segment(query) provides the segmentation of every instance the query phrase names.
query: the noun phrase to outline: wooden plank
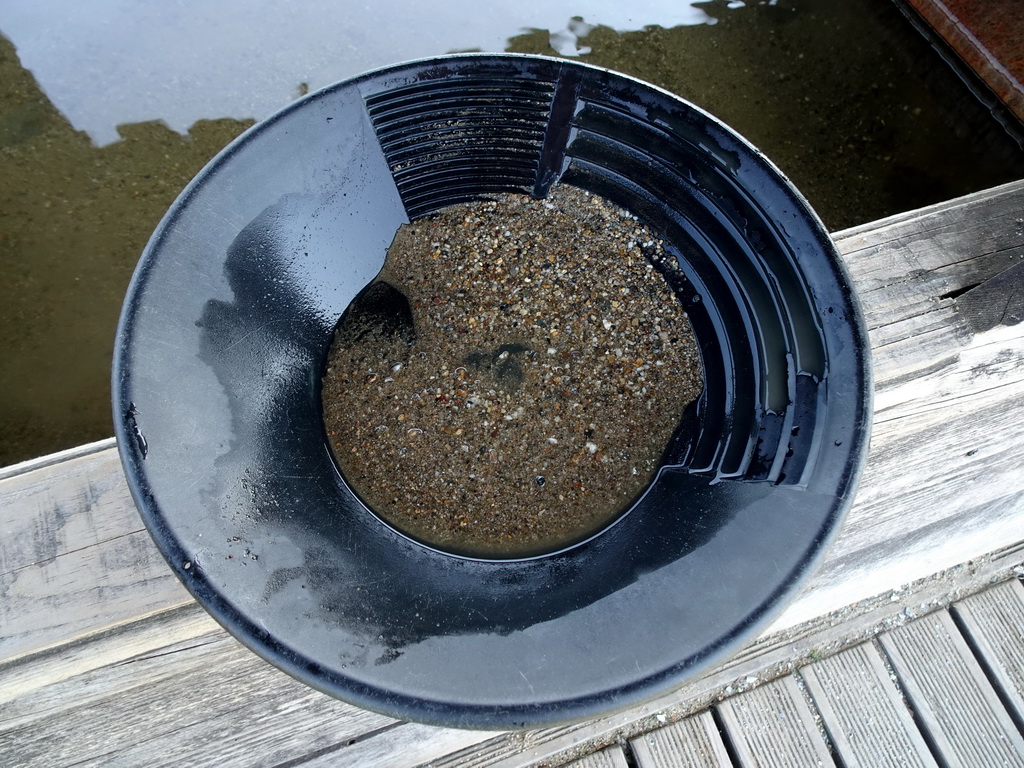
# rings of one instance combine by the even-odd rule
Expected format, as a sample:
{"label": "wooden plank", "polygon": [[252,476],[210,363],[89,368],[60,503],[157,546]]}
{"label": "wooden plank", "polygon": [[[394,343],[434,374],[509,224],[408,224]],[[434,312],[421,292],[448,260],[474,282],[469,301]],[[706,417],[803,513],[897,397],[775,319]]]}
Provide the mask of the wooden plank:
{"label": "wooden plank", "polygon": [[[162,634],[171,640],[173,634],[189,640],[190,654],[201,654],[210,638],[202,636],[203,623],[216,637],[224,637],[200,609],[180,610],[179,621],[186,625],[198,624],[195,629],[175,629],[166,615],[156,616],[138,626],[124,627],[90,643],[81,642],[79,650],[81,669],[93,670],[96,657],[108,657],[107,673],[120,677],[120,684],[134,684],[133,676],[123,677],[124,661],[132,656],[130,649],[139,646],[150,659],[161,653],[163,672],[182,686],[173,694],[155,689],[153,696],[185,699],[194,694],[187,669],[198,666],[195,659],[162,647],[158,639]],[[437,759],[450,752],[490,738],[490,734],[455,731],[404,724],[360,734],[352,739],[320,747],[323,753],[311,752],[312,764],[402,765],[411,766]],[[514,734],[508,737],[516,746],[510,749],[523,758],[522,764],[531,764],[540,753],[531,747],[535,737],[531,734]],[[296,741],[315,743],[320,721],[313,718],[291,723]],[[102,675],[94,675],[85,691],[102,691],[102,696],[88,702],[100,707],[106,695],[116,696],[118,681],[104,680]],[[19,678],[24,689],[11,694],[23,703],[30,698],[31,691],[43,686],[26,684],[48,677],[46,671],[28,671]],[[11,677],[10,671],[25,668],[27,662],[0,667],[1,690],[7,694],[8,680],[18,684],[19,677]],[[52,651],[39,656],[50,664],[68,664],[68,653]],[[207,743],[204,754],[209,761],[224,761],[220,751],[224,745]],[[47,696],[36,699],[44,704],[40,710],[27,713],[30,717],[48,712],[47,702],[63,698],[51,690]],[[262,749],[261,734],[248,734],[246,743],[255,753]],[[257,715],[245,708],[234,713],[238,722],[244,722]],[[51,673],[49,683],[73,677],[73,673]],[[918,604],[927,599],[927,595],[907,595],[907,601]],[[205,669],[218,669],[217,662],[212,661],[198,665]],[[141,706],[141,710],[161,704],[159,698]],[[80,691],[70,695],[81,703],[86,701]],[[850,632],[861,635],[863,628],[853,625]],[[83,647],[89,645],[103,647],[91,653]],[[782,651],[782,656],[792,656],[793,647]],[[78,714],[68,709],[65,717],[74,718]],[[492,755],[497,764],[505,762],[500,756]],[[305,732],[309,727],[315,731],[308,739]],[[178,755],[173,744],[167,754]],[[185,734],[190,726],[186,720],[182,727]],[[0,744],[7,739],[5,733],[0,736]],[[59,722],[54,729],[64,732]],[[894,609],[901,609],[900,603],[893,603]],[[803,644],[816,644],[808,638]],[[452,764],[465,764],[460,759]],[[0,710],[0,719],[7,714]]]}
{"label": "wooden plank", "polygon": [[436,760],[494,736],[490,733],[442,728],[412,723],[404,723],[393,728],[379,731],[313,754],[309,758],[294,763],[305,768],[336,768],[340,766],[348,766],[392,768],[419,768],[428,764],[433,766]]}
{"label": "wooden plank", "polygon": [[0,481],[12,477],[65,462],[74,459],[99,453],[116,447],[116,440],[112,437],[100,440],[31,459],[11,465],[0,467]]}
{"label": "wooden plank", "polygon": [[970,326],[957,314],[951,294],[970,288],[1018,263],[1024,253],[1024,234],[1018,224],[1024,182],[1017,182],[835,233],[834,238],[857,290],[872,341],[876,388],[935,369],[938,364],[951,362],[959,344],[970,339]]}
{"label": "wooden plank", "polygon": [[[42,733],[32,746],[38,764],[61,764],[57,734],[78,735],[81,717],[95,718],[97,731],[81,742],[92,750],[78,756],[99,761],[114,760],[113,751],[143,760],[147,749],[160,749],[171,759],[198,759],[188,744],[203,743],[201,759],[212,764],[237,765],[242,745],[252,754],[289,755],[307,765],[417,766],[424,763],[458,766],[532,765],[575,751],[587,751],[620,738],[616,731],[625,725],[643,728],[657,727],[661,701],[596,721],[539,732],[504,734],[458,731],[404,723],[374,727],[376,720],[362,724],[367,729],[335,739],[326,729],[336,716],[312,705],[346,707],[320,696],[276,672],[228,638],[202,610],[193,605],[111,630],[100,635],[0,666],[0,765],[10,764],[18,753],[4,752],[20,732]],[[781,646],[766,642],[732,660],[725,670],[671,694],[676,703],[716,695],[735,679],[756,678],[756,671],[806,653],[806,649],[824,647],[843,635],[827,621],[822,623],[824,635],[804,634]],[[873,627],[885,625],[908,604],[918,605],[931,599],[932,591],[909,592],[902,601],[881,603],[888,611],[847,619],[843,633],[860,638]],[[206,722],[197,724],[192,706],[167,707],[166,702],[208,700],[195,681],[199,669],[205,685],[235,690],[238,709],[230,709],[230,699],[215,698]],[[121,696],[146,720],[141,746],[133,749],[130,729],[138,727],[138,718],[122,718]],[[209,733],[237,732],[238,739],[216,741]],[[959,581],[943,582],[934,594],[955,590]],[[243,729],[239,724],[264,721],[266,728]],[[223,673],[238,664],[252,672]],[[136,664],[155,666],[139,674],[132,669]],[[1020,550],[1009,554],[1006,562],[1019,562]],[[223,664],[226,643],[231,647],[228,665]],[[280,710],[267,713],[271,696]],[[988,572],[979,568],[976,578],[988,580]],[[159,713],[150,724],[148,712]],[[292,741],[282,745],[283,733]],[[54,735],[51,746],[44,737]]]}
{"label": "wooden plank", "polygon": [[776,629],[802,621],[980,555],[1009,542],[1024,540],[1024,403],[1024,328],[1017,326],[1008,332],[994,331],[974,339],[970,346],[960,349],[956,367],[918,378],[915,382],[876,392],[875,420],[870,452],[853,509],[816,577],[776,625]]}
{"label": "wooden plank", "polygon": [[656,729],[629,741],[636,761],[637,768],[729,768],[733,765],[710,711],[706,711],[672,724]]}
{"label": "wooden plank", "polygon": [[944,764],[966,768],[981,766],[1024,766],[1024,741],[947,612],[939,612],[916,620],[879,638],[916,715],[921,728]]}
{"label": "wooden plank", "polygon": [[956,365],[959,346],[969,340],[969,336],[956,323],[956,313],[951,301],[942,306],[935,306],[929,311],[906,318],[895,320],[869,330],[873,362],[873,374],[877,387],[891,386],[897,383],[916,380],[926,374],[942,371]]}
{"label": "wooden plank", "polygon": [[801,674],[822,718],[823,723],[845,768],[937,768],[935,761],[873,644],[865,643],[801,669]]}
{"label": "wooden plank", "polygon": [[[1024,186],[1024,180],[1014,182],[835,232],[833,236],[858,287],[858,294],[869,306],[888,308],[907,317],[918,313],[917,303],[927,303],[930,297],[942,296],[974,286],[1018,262],[1022,253],[1019,227],[1014,227],[1021,216],[1018,197]],[[902,274],[892,271],[892,261],[904,262],[910,269]]]}
{"label": "wooden plank", "polygon": [[617,746],[612,746],[569,763],[565,768],[629,768],[624,754],[621,748]]}
{"label": "wooden plank", "polygon": [[[93,713],[107,710],[107,701],[118,698],[123,687],[140,712],[163,707],[163,701],[191,701],[197,694],[193,682],[196,668],[209,669],[211,686],[235,685],[221,676],[224,634],[202,610],[194,605],[155,615],[144,621],[118,627],[97,636],[0,666],[0,743],[16,728],[47,733],[75,733],[82,707]],[[285,720],[283,727],[291,728],[295,745],[312,744],[307,755],[311,765],[415,765],[443,758],[447,754],[493,738],[495,734],[455,731],[408,724],[385,727],[337,742],[323,739],[321,719]],[[164,720],[153,723],[153,733],[164,727],[171,743],[162,747],[171,758],[182,754],[178,739],[201,738],[188,708],[164,713]],[[542,740],[533,750],[534,734],[501,735],[504,750],[491,754],[492,761],[546,759],[547,742]],[[260,718],[265,699],[243,693],[247,703],[230,714],[238,723]],[[149,687],[149,678],[125,671],[141,659],[158,661],[163,684]],[[231,764],[233,742],[212,743],[207,739],[203,754],[207,761]],[[286,707],[293,682],[282,675],[265,677],[256,672],[257,684],[273,687]],[[119,732],[114,724],[114,735],[100,729],[92,736],[96,753],[126,746],[117,740]],[[245,734],[249,750],[275,754],[263,744],[263,738],[278,739],[279,730]],[[794,645],[780,650],[761,647],[761,665],[794,655]],[[710,684],[720,686],[750,668],[744,666]],[[257,668],[263,663],[239,647],[235,652]],[[60,754],[41,752],[40,762],[59,764]],[[123,723],[116,700],[110,708],[112,723]],[[805,636],[796,647],[819,646],[821,642]],[[224,728],[226,717],[210,717],[210,726]],[[571,733],[571,728],[551,729],[547,735]],[[858,637],[865,631],[858,624],[849,630]],[[927,599],[927,595],[914,595],[915,604]],[[894,612],[902,605],[886,603]],[[140,684],[149,695],[141,699]],[[36,748],[47,747],[44,738]],[[53,702],[64,703],[56,711]],[[152,748],[149,740],[141,747]],[[129,748],[125,754],[138,755]]]}
{"label": "wooden plank", "polygon": [[364,711],[318,693],[275,670],[231,638],[195,603],[106,631],[59,648],[53,648],[0,665],[0,765],[161,764],[150,752],[171,763],[188,761],[221,766],[267,764],[301,760],[303,765],[375,765],[412,768],[492,737],[494,733],[453,730],[405,723]]}
{"label": "wooden plank", "polygon": [[1007,580],[1024,559],[1024,543],[1018,543],[995,554],[954,568],[903,589],[894,589],[879,597],[843,609],[840,613],[822,616],[802,626],[779,631],[761,638],[708,674],[643,705],[571,726],[496,736],[431,763],[436,768],[514,768],[546,764],[558,765],[573,754],[626,737],[630,739],[657,728],[666,715],[677,717],[693,713],[760,680],[770,679],[818,656],[861,644],[863,640],[904,624],[908,615],[948,605],[951,598],[976,591],[980,586]]}
{"label": "wooden plank", "polygon": [[939,570],[1024,536],[1024,474],[1017,471],[1024,458],[1024,323],[973,335],[948,294],[968,288],[1021,261],[1024,251],[1024,228],[1018,224],[1024,204],[1024,181],[841,232],[835,236],[868,318],[875,372],[874,419],[871,447],[855,506],[815,580],[772,629],[778,629]]}
{"label": "wooden plank", "polygon": [[1,661],[124,620],[191,601],[154,546],[129,495],[115,449],[105,445],[103,450],[79,455],[55,465],[44,464],[0,481],[0,656]]}
{"label": "wooden plank", "polygon": [[[157,613],[137,621],[114,626],[103,632],[11,661],[0,663],[0,706],[16,700],[31,697],[38,691],[88,673],[106,669],[118,674],[117,668],[136,656],[161,653],[167,648],[190,641],[200,644],[206,638],[224,635],[219,626],[198,604],[192,603],[179,608]],[[171,675],[175,674],[173,667],[179,657],[170,654],[168,661]]]}
{"label": "wooden plank", "polygon": [[1020,729],[1024,732],[1024,586],[1015,579],[967,598],[954,605],[952,610],[967,639]]}
{"label": "wooden plank", "polygon": [[393,728],[398,721],[345,704],[307,687],[262,661],[219,628],[153,649],[150,627],[131,627],[104,638],[96,652],[107,660],[100,668],[84,656],[77,670],[62,653],[42,653],[37,658],[1,669],[5,690],[9,679],[14,690],[0,701],[0,765],[113,765],[214,764],[223,766],[274,765],[346,746],[353,741]]}
{"label": "wooden plank", "polygon": [[748,768],[814,768],[835,765],[815,722],[815,718],[793,676],[788,676],[724,701],[717,708],[726,731],[726,737],[731,744],[741,766]]}

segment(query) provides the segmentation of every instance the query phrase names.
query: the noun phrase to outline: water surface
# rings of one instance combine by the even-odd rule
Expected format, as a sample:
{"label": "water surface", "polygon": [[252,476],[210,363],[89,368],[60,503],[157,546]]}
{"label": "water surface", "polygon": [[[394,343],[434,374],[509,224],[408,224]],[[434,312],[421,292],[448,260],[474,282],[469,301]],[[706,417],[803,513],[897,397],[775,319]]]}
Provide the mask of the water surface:
{"label": "water surface", "polygon": [[376,66],[459,50],[503,50],[572,56],[634,75],[686,97],[730,124],[766,153],[799,186],[831,231],[1024,177],[1022,154],[888,0],[781,0],[762,3],[583,0],[415,3],[404,0],[368,4],[247,2],[100,0],[87,4],[58,0],[16,0],[0,10],[0,341],[0,466],[110,435],[109,369],[118,312],[135,263],[151,232],[182,187],[219,149],[248,126],[305,93]]}

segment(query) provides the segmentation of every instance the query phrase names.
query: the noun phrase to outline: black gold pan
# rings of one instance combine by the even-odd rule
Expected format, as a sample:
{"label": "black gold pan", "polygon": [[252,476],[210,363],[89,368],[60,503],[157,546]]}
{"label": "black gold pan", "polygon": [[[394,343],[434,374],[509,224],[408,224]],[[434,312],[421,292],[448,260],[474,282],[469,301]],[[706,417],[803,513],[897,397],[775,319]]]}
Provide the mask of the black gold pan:
{"label": "black gold pan", "polygon": [[[469,54],[413,62],[373,72],[309,95],[245,133],[209,164],[174,203],[145,250],[127,295],[118,331],[113,376],[116,430],[124,468],[143,519],[176,574],[208,612],[257,654],[321,691],[398,718],[469,728],[523,728],[590,717],[648,699],[705,670],[754,636],[803,583],[835,534],[849,506],[866,451],[870,416],[869,345],[849,280],[827,233],[802,197],[765,157],[712,116],[663,91],[616,72],[535,56]],[[558,181],[602,195],[634,213],[664,239],[685,278],[676,287],[696,333],[705,371],[705,392],[680,424],[659,474],[636,504],[600,533],[559,552],[519,560],[482,560],[438,552],[388,527],[354,495],[334,465],[320,416],[320,381],[334,327],[346,308],[377,273],[398,226],[447,205],[501,190],[543,195]]]}

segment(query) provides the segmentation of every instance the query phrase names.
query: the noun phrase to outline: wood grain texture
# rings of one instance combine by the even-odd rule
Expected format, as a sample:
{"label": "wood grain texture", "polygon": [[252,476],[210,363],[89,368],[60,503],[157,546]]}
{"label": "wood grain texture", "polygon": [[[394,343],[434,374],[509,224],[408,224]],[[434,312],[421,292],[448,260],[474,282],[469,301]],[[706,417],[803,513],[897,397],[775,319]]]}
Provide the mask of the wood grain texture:
{"label": "wood grain texture", "polygon": [[432,764],[436,768],[518,768],[564,762],[564,757],[595,743],[614,743],[623,733],[633,735],[657,728],[663,713],[692,714],[710,705],[720,697],[744,690],[751,680],[771,679],[792,668],[792,660],[816,656],[818,649],[839,649],[854,646],[890,628],[904,624],[907,612],[923,605],[948,604],[948,596],[989,584],[995,579],[1005,580],[1010,569],[1024,560],[1024,542],[972,564],[951,569],[939,578],[930,578],[896,594],[891,593],[835,614],[822,616],[801,626],[763,636],[712,671],[643,705],[581,723],[550,729],[499,735],[462,750]]}
{"label": "wood grain texture", "polygon": [[[54,646],[30,655],[0,663],[0,707],[19,699],[30,698],[38,691],[88,673],[106,670],[115,675],[119,674],[119,667],[136,656],[161,653],[165,648],[192,640],[201,643],[201,639],[223,633],[215,621],[194,602],[175,609],[163,611],[135,621],[113,626],[103,631],[60,646]],[[168,666],[173,666],[178,657],[168,656]]]}
{"label": "wood grain texture", "polygon": [[1019,728],[1024,732],[1024,587],[1019,580],[1013,579],[962,601],[953,606],[953,613],[976,655],[1000,694]]}
{"label": "wood grain texture", "polygon": [[[348,705],[309,688],[262,661],[219,628],[212,628],[197,616],[179,616],[178,640],[172,640],[173,627],[164,623],[165,642],[156,647],[146,622],[90,643],[95,652],[71,665],[61,653],[43,653],[34,659],[0,669],[6,694],[8,681],[14,690],[0,701],[0,766],[110,765],[121,766],[184,764],[230,766],[275,765],[335,748],[397,725],[395,720]],[[101,667],[94,666],[95,656],[107,658]]]}
{"label": "wood grain texture", "polygon": [[854,507],[822,568],[775,628],[795,623],[983,554],[1003,544],[1024,539],[1024,446],[1024,337],[994,331],[961,350],[957,366],[899,387],[899,393],[879,391],[870,453]]}
{"label": "wood grain texture", "polygon": [[939,612],[916,620],[903,627],[881,636],[879,641],[890,661],[917,716],[919,724],[945,765],[966,768],[985,766],[1024,767],[1024,741],[947,612]]}
{"label": "wood grain texture", "polygon": [[1020,182],[998,189],[913,212],[836,234],[835,239],[856,287],[872,341],[876,386],[886,386],[954,362],[958,346],[972,336],[966,322],[958,315],[951,294],[973,286],[1017,263],[1024,248],[1024,237],[1018,226]]}
{"label": "wood grain texture", "polygon": [[570,763],[566,768],[629,768],[624,754],[621,748],[617,746],[613,746],[596,753],[586,756]]}
{"label": "wood grain texture", "polygon": [[[179,759],[214,765],[261,764],[250,755],[286,756],[307,766],[357,765],[411,768],[425,764],[440,766],[561,764],[560,754],[603,737],[615,742],[615,727],[641,719],[656,727],[659,702],[605,719],[538,732],[500,734],[461,731],[372,719],[357,725],[354,734],[330,732],[332,722],[346,718],[347,706],[321,696],[274,671],[225,635],[201,609],[193,605],[110,630],[60,649],[53,649],[0,666],[0,765],[58,765],[74,763],[64,750],[59,734],[80,735],[78,720],[87,716],[95,726],[83,742],[88,760],[126,764],[142,755],[132,745],[133,738],[141,740],[145,749],[160,747],[170,760]],[[779,659],[791,658],[799,647],[823,647],[841,632],[862,635],[863,627],[849,620],[844,628],[829,628],[823,636],[802,635],[787,647],[761,646],[732,668],[674,693],[678,701],[724,686],[726,682]],[[154,709],[160,716],[132,737],[139,718],[122,717],[124,696],[133,701],[142,716]],[[217,692],[210,700],[214,708],[207,722],[194,722],[194,711],[180,703],[206,699],[209,687]],[[916,593],[906,598],[915,605],[928,600],[928,593]],[[14,752],[23,732],[31,734],[23,751]],[[221,733],[235,734],[238,740],[213,740]],[[202,755],[193,752],[195,742],[205,742]],[[151,667],[144,674],[133,671],[135,664]],[[262,723],[260,728],[245,729],[250,719]],[[340,707],[337,717],[323,707]],[[201,670],[202,685],[196,686],[197,670]],[[240,707],[231,711],[232,694]],[[267,696],[279,697],[274,705]]]}
{"label": "wood grain texture", "polygon": [[824,741],[818,730],[814,717],[793,677],[789,676],[724,701],[718,708],[728,738],[743,768],[815,768],[835,765]]}
{"label": "wood grain texture", "polygon": [[858,293],[871,335],[874,370],[874,421],[870,450],[853,509],[816,577],[773,627],[775,631],[980,555],[1007,543],[1024,539],[1024,474],[1017,470],[1024,462],[1024,323],[973,336],[949,294],[971,287],[1021,261],[1024,256],[1024,181],[839,233],[835,236]]}
{"label": "wood grain texture", "polygon": [[309,758],[295,763],[305,768],[335,768],[339,766],[349,766],[391,768],[417,768],[434,765],[437,760],[491,737],[492,733],[451,729],[412,723],[403,723],[392,728],[379,731],[313,754]]}
{"label": "wood grain texture", "polygon": [[706,711],[672,724],[649,732],[630,741],[638,768],[732,768],[732,763],[710,711]]}
{"label": "wood grain texture", "polygon": [[0,664],[0,766],[181,764],[232,766],[299,764],[306,766],[367,765],[412,768],[497,735],[404,723],[350,706],[311,689],[271,667],[231,638],[195,603],[118,626],[79,641]]}
{"label": "wood grain texture", "polygon": [[11,658],[127,619],[192,601],[155,548],[128,493],[115,448],[104,445],[104,449],[19,473],[0,481],[0,659]]}
{"label": "wood grain texture", "polygon": [[801,674],[822,718],[823,723],[845,768],[937,768],[936,764],[876,649],[871,643],[865,643],[803,668]]}

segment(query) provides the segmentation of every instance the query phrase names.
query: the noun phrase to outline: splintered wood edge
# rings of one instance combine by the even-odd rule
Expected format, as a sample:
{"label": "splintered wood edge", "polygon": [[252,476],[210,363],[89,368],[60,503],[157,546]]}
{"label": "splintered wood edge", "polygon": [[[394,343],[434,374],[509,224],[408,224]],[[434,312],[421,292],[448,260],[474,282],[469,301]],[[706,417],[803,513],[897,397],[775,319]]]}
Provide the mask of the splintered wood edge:
{"label": "splintered wood edge", "polygon": [[116,450],[116,441],[114,437],[104,439],[35,458],[4,467],[0,467],[0,481],[40,469],[57,465],[62,462],[112,449]]}

